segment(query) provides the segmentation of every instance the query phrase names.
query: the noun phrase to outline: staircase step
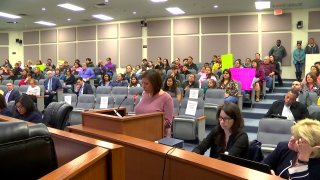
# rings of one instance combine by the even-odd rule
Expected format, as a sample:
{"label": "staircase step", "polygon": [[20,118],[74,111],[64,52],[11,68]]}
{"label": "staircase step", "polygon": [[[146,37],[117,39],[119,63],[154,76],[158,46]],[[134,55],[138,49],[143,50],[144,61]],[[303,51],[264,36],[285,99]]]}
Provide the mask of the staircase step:
{"label": "staircase step", "polygon": [[272,104],[275,100],[271,99],[262,99],[264,100],[260,99],[260,102],[256,102],[254,106],[254,108],[267,109],[269,109]]}
{"label": "staircase step", "polygon": [[260,119],[263,118],[266,113],[267,113],[268,109],[252,108],[253,109],[249,108],[247,109],[243,109],[242,111],[243,117],[248,118],[256,119]]}
{"label": "staircase step", "polygon": [[277,87],[274,89],[274,93],[287,93],[290,88],[286,87]]}
{"label": "staircase step", "polygon": [[251,133],[257,133],[258,129],[258,127],[260,119],[244,118],[244,122],[245,126],[244,128],[246,132]]}
{"label": "staircase step", "polygon": [[276,93],[267,93],[265,99],[280,100],[284,98],[285,94],[286,93],[278,93],[274,92]]}

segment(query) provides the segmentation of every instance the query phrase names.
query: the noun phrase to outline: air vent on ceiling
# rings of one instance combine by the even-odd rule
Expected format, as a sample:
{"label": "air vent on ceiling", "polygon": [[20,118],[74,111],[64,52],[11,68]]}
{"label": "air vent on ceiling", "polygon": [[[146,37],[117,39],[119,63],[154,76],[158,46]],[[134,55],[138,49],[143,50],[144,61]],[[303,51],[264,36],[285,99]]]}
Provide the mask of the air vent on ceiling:
{"label": "air vent on ceiling", "polygon": [[277,8],[297,8],[302,7],[303,3],[301,2],[297,3],[274,3],[272,6],[272,8],[276,9]]}
{"label": "air vent on ceiling", "polygon": [[27,16],[27,14],[21,13],[22,14],[18,14],[18,16]]}
{"label": "air vent on ceiling", "polygon": [[104,0],[104,2],[100,3],[98,3],[94,6],[101,8],[102,8],[108,7],[109,3],[109,0]]}

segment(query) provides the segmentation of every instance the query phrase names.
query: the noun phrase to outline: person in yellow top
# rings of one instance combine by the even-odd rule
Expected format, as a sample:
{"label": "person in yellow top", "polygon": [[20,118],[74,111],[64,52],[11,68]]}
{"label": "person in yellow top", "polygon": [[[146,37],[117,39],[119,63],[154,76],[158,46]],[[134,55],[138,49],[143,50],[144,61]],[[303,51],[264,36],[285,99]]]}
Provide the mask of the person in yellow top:
{"label": "person in yellow top", "polygon": [[[211,62],[212,68],[212,73],[218,75],[220,78],[221,73],[222,74],[221,70],[222,64],[221,66],[221,61],[220,57],[219,59],[217,55],[213,55],[213,58]],[[220,72],[215,72],[218,71]]]}

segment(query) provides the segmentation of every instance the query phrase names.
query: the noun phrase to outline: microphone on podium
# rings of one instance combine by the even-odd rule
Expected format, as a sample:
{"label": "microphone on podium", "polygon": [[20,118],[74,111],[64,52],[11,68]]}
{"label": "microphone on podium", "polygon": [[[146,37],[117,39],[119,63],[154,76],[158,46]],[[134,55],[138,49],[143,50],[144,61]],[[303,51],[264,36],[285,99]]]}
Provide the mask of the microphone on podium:
{"label": "microphone on podium", "polygon": [[122,117],[120,113],[118,111],[122,104],[127,98],[127,96],[124,97],[124,98],[120,103],[117,109],[114,109],[114,112],[117,116]]}

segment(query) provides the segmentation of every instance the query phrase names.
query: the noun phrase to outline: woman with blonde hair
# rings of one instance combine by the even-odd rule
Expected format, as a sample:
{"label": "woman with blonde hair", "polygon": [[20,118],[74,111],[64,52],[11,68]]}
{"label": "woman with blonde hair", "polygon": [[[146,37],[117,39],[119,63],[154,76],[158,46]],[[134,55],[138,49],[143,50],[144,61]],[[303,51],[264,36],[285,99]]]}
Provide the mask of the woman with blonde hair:
{"label": "woman with blonde hair", "polygon": [[263,162],[269,165],[276,175],[286,179],[303,179],[312,180],[319,179],[320,175],[320,122],[316,120],[305,119],[300,121],[293,126],[291,128],[292,135],[289,142],[280,142],[275,149]]}

